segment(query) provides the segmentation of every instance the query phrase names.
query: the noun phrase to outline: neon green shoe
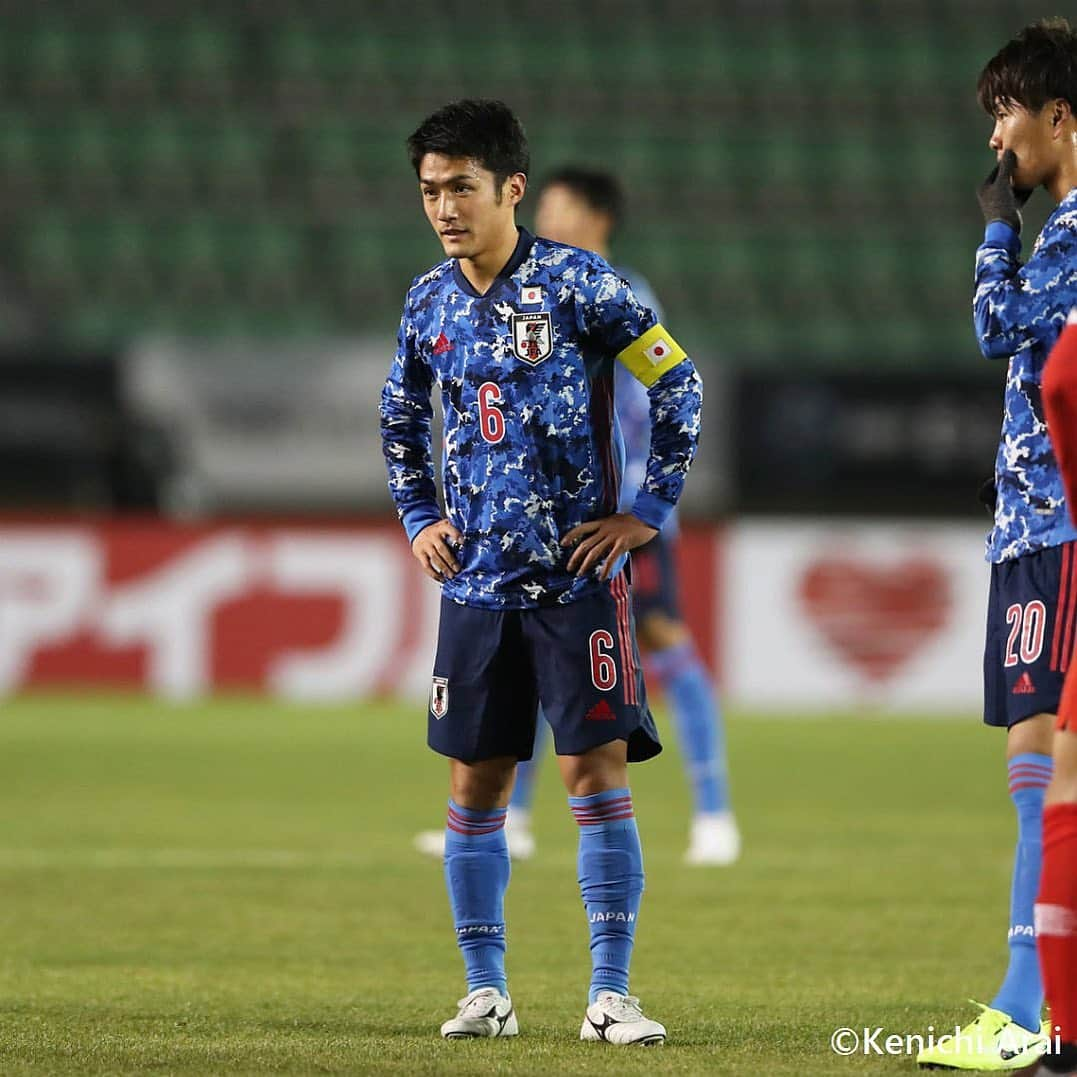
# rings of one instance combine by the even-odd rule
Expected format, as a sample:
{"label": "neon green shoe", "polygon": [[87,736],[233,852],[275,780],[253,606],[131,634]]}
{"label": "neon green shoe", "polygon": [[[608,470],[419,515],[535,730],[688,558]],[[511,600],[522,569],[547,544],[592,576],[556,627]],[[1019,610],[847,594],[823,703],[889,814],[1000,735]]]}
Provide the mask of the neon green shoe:
{"label": "neon green shoe", "polygon": [[1038,1031],[1030,1031],[1015,1023],[1008,1014],[971,1000],[981,1011],[977,1018],[951,1035],[943,1035],[932,1045],[918,1053],[917,1062],[921,1067],[986,1071],[1007,1071],[1016,1070],[1038,1059],[1047,1050],[1048,1040],[1043,1028]]}

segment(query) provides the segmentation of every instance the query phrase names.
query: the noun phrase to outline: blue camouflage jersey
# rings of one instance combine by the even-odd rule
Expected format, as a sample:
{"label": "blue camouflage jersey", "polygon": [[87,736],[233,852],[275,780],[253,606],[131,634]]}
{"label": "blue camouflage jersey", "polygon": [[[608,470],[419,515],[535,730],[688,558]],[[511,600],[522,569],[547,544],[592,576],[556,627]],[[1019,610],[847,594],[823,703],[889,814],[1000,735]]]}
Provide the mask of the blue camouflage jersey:
{"label": "blue camouflage jersey", "polygon": [[390,490],[409,539],[441,518],[432,466],[430,393],[435,382],[440,388],[444,412],[444,514],[462,534],[459,575],[443,584],[443,594],[461,604],[493,609],[528,608],[575,601],[603,587],[594,574],[579,579],[565,569],[571,552],[559,540],[576,525],[617,512],[623,464],[623,445],[614,406],[614,366],[620,362],[648,387],[652,436],[645,476],[633,500],[632,512],[651,527],[660,528],[674,508],[698,443],[702,396],[701,379],[690,360],[628,285],[599,255],[532,236],[522,228],[515,253],[484,296],[478,294],[452,259],[414,280],[405,303],[395,358],[381,399],[381,426]]}
{"label": "blue camouflage jersey", "polygon": [[1036,241],[1028,264],[1020,264],[1020,235],[1001,220],[988,224],[984,242],[977,250],[974,323],[980,347],[986,358],[1009,358],[1001,440],[995,466],[997,493],[994,527],[987,540],[987,559],[997,563],[1077,538],[1065,504],[1063,484],[1047,432],[1040,387],[1044,364],[1071,308],[1077,305],[1077,189],[1070,191],[1049,218]]}
{"label": "blue camouflage jersey", "polygon": [[[651,421],[649,396],[644,385],[623,364],[615,364],[615,408],[625,444],[625,461],[619,510],[623,512],[631,512],[637,491],[644,481],[650,452]],[[648,281],[640,275],[622,266],[616,266],[615,270],[627,281],[638,301],[653,311],[659,321],[663,320],[663,312]],[[662,530],[667,536],[677,530],[677,514],[675,509],[667,518]]]}

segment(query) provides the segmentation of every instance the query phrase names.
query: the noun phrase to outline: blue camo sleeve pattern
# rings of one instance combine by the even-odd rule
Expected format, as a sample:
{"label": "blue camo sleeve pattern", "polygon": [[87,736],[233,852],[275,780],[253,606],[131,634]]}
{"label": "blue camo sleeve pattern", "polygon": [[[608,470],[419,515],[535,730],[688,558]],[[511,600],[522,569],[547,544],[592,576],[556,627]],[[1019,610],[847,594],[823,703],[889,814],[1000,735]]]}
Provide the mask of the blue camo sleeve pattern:
{"label": "blue camo sleeve pattern", "polygon": [[[615,407],[625,446],[625,462],[619,506],[619,511],[626,513],[631,512],[638,492],[644,481],[650,450],[650,403],[646,389],[623,364],[616,364],[615,377]],[[656,297],[648,282],[641,275],[619,265],[617,270],[629,283],[638,300],[654,312],[658,320],[662,320],[663,314]]]}
{"label": "blue camo sleeve pattern", "polygon": [[598,255],[591,255],[576,274],[576,298],[577,318],[581,332],[601,347],[612,358],[658,323],[658,318],[654,311],[640,303],[629,283]]}
{"label": "blue camo sleeve pattern", "polygon": [[[645,477],[632,504],[632,514],[650,526],[660,529],[672,512],[683,489],[685,479],[698,445],[702,407],[702,381],[690,359],[685,359],[663,375],[648,389],[651,432]],[[577,278],[577,300],[581,330],[601,345],[610,360],[658,323],[656,313],[639,302],[629,283],[620,276],[600,257],[595,255],[586,272]]]}
{"label": "blue camo sleeve pattern", "polygon": [[651,427],[651,443],[645,478],[633,505],[632,514],[650,526],[661,529],[672,512],[683,490],[686,477],[698,447],[702,409],[702,380],[691,359],[685,359],[663,375],[649,390]]}
{"label": "blue camo sleeve pattern", "polygon": [[410,543],[422,529],[443,518],[438,505],[432,458],[431,431],[432,408],[430,397],[433,380],[432,371],[419,354],[416,332],[410,314],[410,305],[406,303],[399,329],[397,351],[381,396],[380,415],[383,452],[388,472],[389,489]]}
{"label": "blue camo sleeve pattern", "polygon": [[1055,213],[1045,226],[1028,264],[1022,267],[1019,257],[1021,244],[1019,235],[1006,222],[994,221],[987,226],[984,241],[977,250],[974,320],[978,343],[986,359],[1009,358],[1023,346],[1049,337],[1053,340],[1060,332],[1059,309],[1065,319],[1067,298],[1071,304],[1077,293],[1077,208],[1076,204],[1068,213]]}
{"label": "blue camo sleeve pattern", "polygon": [[1077,535],[1067,511],[1062,480],[1049,438],[1041,393],[1043,366],[1071,308],[1077,304],[1077,193],[1076,189],[1067,195],[1045,223],[1026,266],[1019,261],[1020,237],[1005,222],[991,221],[977,253],[973,313],[977,342],[986,358],[1009,358],[1002,430],[995,466],[997,494],[994,526],[987,542],[987,559],[997,563],[1073,540]]}

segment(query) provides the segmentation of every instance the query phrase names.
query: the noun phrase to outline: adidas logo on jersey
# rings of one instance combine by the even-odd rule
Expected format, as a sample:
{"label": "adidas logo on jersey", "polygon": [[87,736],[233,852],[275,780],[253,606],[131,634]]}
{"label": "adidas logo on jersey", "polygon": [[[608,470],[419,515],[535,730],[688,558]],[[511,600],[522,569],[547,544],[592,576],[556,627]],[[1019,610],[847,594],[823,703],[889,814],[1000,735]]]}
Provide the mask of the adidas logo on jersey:
{"label": "adidas logo on jersey", "polygon": [[1021,675],[1014,686],[1011,694],[1033,694],[1037,691],[1029,674],[1026,670]]}
{"label": "adidas logo on jersey", "polygon": [[447,338],[444,332],[441,332],[433,348],[434,355],[440,355],[452,350],[453,346],[452,342]]}

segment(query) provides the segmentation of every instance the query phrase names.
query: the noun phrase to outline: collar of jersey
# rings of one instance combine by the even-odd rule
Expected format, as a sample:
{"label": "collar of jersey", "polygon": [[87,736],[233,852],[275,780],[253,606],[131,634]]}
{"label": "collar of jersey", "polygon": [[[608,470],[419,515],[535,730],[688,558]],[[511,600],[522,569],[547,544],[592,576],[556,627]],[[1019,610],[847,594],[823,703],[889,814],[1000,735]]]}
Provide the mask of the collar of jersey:
{"label": "collar of jersey", "polygon": [[1057,218],[1074,211],[1077,206],[1077,186],[1070,189],[1060,202],[1051,213],[1044,225],[1041,231],[1041,235],[1047,231],[1055,222]]}
{"label": "collar of jersey", "polygon": [[458,259],[453,259],[453,273],[456,284],[465,294],[477,298],[489,298],[498,290],[503,281],[511,277],[527,258],[534,242],[534,236],[522,227],[518,227],[518,241],[512,255],[485,293],[479,293],[467,279],[461,270]]}

